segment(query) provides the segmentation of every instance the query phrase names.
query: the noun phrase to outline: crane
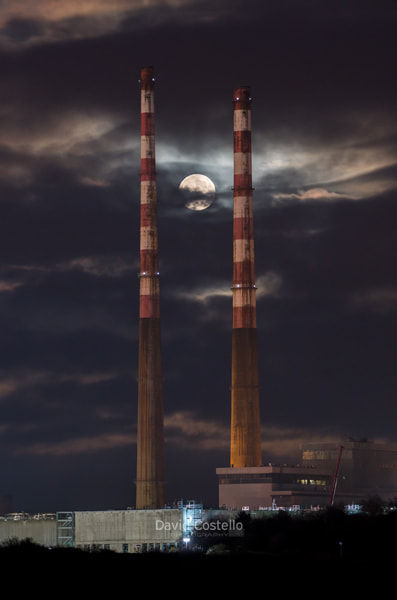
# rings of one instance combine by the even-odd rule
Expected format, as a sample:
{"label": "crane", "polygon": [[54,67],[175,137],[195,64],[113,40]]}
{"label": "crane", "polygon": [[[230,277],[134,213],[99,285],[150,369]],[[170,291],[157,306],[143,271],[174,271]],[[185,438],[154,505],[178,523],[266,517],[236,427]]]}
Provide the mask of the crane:
{"label": "crane", "polygon": [[343,451],[343,447],[342,444],[339,448],[339,450],[336,468],[333,483],[330,500],[329,506],[331,507],[333,504],[336,488],[337,483],[340,464],[342,452]]}

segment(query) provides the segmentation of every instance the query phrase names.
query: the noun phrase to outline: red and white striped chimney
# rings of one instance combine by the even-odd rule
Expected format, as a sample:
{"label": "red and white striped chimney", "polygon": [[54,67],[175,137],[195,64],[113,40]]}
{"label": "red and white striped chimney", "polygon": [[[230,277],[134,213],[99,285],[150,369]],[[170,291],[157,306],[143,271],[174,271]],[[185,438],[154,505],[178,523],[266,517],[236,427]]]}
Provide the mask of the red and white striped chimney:
{"label": "red and white striped chimney", "polygon": [[234,111],[234,177],[233,200],[233,286],[232,290],[233,304],[231,414],[231,449],[230,464],[234,467],[261,466],[261,448],[257,348],[255,268],[254,250],[253,201],[251,140],[251,101],[250,88],[245,86],[236,88],[233,95]]}
{"label": "red and white striped chimney", "polygon": [[161,341],[158,261],[157,205],[155,148],[154,76],[153,67],[141,68],[141,182],[140,251],[139,337],[138,400],[137,465],[136,494],[136,508],[161,508],[165,505],[164,428],[162,378]]}

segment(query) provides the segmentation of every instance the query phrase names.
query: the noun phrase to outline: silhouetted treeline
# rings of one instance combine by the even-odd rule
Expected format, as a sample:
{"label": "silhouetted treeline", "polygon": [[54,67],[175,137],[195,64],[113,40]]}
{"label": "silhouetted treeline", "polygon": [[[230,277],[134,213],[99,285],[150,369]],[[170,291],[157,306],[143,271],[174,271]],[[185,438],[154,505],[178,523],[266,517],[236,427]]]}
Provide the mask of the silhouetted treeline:
{"label": "silhouetted treeline", "polygon": [[273,516],[254,518],[247,513],[241,513],[238,518],[241,523],[241,529],[236,532],[237,526],[224,534],[200,532],[193,540],[192,546],[197,545],[202,551],[216,553],[261,555],[268,559],[293,558],[297,560],[313,560],[376,561],[397,559],[397,512],[391,511],[386,514],[368,513],[347,514],[342,510],[331,509],[323,511],[308,513],[297,516],[292,513],[280,511]]}

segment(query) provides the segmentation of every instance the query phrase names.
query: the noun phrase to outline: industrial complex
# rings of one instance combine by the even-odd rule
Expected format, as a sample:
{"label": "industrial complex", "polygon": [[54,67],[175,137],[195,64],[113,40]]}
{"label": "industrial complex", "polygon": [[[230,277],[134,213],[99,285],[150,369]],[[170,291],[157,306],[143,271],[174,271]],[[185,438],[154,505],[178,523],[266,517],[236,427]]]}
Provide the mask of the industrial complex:
{"label": "industrial complex", "polygon": [[280,510],[295,511],[316,510],[337,504],[343,506],[359,505],[372,496],[377,496],[387,503],[397,498],[397,446],[352,439],[327,443],[312,443],[302,447],[299,465],[262,464],[260,408],[258,378],[253,200],[251,153],[251,90],[246,86],[234,88],[233,97],[234,171],[233,194],[233,275],[232,296],[233,304],[231,390],[230,464],[216,469],[218,481],[218,507],[208,508],[194,501],[181,502],[175,507],[167,507],[165,482],[164,449],[159,269],[158,265],[154,89],[154,72],[152,67],[143,67],[140,78],[141,106],[140,242],[138,409],[136,488],[135,507],[122,510],[90,511],[64,511],[49,515],[13,514],[6,499],[0,504],[0,542],[12,539],[31,539],[48,547],[57,545],[91,549],[106,549],[122,553],[154,551],[168,552],[188,547],[196,532],[218,523],[228,527],[228,535],[236,533],[231,524],[245,511],[258,518]]}

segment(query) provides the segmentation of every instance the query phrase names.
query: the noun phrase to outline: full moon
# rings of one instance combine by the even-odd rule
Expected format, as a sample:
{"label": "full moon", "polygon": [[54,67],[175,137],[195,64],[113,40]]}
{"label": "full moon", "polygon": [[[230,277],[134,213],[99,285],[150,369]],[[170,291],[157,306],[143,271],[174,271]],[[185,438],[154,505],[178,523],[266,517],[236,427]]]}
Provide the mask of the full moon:
{"label": "full moon", "polygon": [[183,179],[179,186],[179,188],[183,194],[185,206],[190,210],[199,211],[206,209],[212,205],[216,197],[215,190],[215,186],[211,179],[204,175],[200,174],[192,174]]}

